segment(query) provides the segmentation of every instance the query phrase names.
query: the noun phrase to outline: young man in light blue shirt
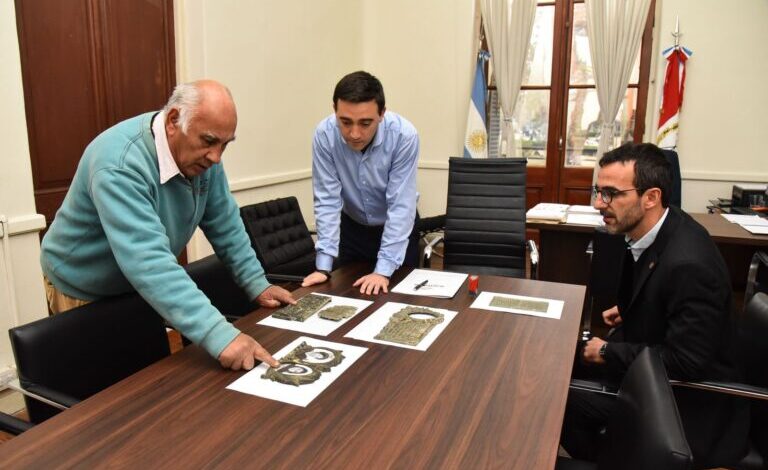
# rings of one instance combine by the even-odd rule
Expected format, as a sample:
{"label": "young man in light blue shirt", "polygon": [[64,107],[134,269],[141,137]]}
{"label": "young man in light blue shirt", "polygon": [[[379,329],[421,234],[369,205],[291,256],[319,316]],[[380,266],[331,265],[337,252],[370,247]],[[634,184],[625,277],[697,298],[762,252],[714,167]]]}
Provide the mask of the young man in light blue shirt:
{"label": "young man in light blue shirt", "polygon": [[345,75],[336,86],[333,97],[335,113],[324,119],[316,128],[313,143],[313,174],[314,206],[318,238],[316,246],[316,271],[306,277],[302,285],[308,286],[327,281],[336,259],[336,267],[357,260],[376,264],[373,272],[356,280],[353,285],[366,294],[387,293],[391,274],[402,265],[418,266],[417,193],[416,179],[419,145],[418,134],[413,125],[401,116],[386,110],[383,88],[378,79],[367,72],[360,71]]}

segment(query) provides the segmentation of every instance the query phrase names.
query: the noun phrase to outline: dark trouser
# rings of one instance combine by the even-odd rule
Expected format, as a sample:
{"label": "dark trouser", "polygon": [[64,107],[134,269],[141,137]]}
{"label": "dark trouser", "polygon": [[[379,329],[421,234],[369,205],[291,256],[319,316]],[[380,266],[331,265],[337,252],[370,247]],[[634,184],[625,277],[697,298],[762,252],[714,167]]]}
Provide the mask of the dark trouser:
{"label": "dark trouser", "polygon": [[561,446],[573,457],[583,460],[596,461],[600,447],[599,438],[599,433],[605,426],[609,417],[616,405],[616,397],[575,389],[569,389],[561,435]]}
{"label": "dark trouser", "polygon": [[[384,226],[368,226],[357,223],[342,211],[341,216],[340,233],[339,256],[335,264],[335,268],[351,262],[361,261],[375,264],[380,247]],[[412,267],[418,267],[419,261],[419,237],[418,226],[419,216],[417,212],[404,260],[403,266]]]}

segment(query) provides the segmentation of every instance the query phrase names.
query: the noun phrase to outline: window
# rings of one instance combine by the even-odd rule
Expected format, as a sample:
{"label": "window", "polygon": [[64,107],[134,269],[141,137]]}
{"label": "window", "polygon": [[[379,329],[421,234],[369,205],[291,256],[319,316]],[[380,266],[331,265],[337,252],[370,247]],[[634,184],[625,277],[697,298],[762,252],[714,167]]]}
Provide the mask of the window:
{"label": "window", "polygon": [[[574,204],[589,203],[592,172],[597,158],[597,148],[600,135],[599,110],[586,27],[586,8],[583,0],[558,0],[554,1],[541,1],[538,5],[520,91],[513,118],[515,122],[517,154],[528,159],[528,206],[544,201]],[[654,4],[652,0],[641,46],[624,100],[615,121],[612,146],[617,146],[626,141],[642,141],[646,111]]]}

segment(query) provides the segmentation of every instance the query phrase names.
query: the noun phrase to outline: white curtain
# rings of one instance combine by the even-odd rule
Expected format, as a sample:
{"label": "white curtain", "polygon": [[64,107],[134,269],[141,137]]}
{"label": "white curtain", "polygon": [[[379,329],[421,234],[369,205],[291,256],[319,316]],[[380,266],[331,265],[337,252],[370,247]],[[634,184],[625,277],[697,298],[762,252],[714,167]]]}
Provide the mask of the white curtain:
{"label": "white curtain", "polygon": [[[651,0],[585,0],[587,19],[587,32],[600,111],[601,133],[597,155],[598,160],[609,149],[613,136],[615,119],[625,95],[629,78],[639,50]],[[593,185],[596,180],[599,167],[596,163],[593,175]]]}
{"label": "white curtain", "polygon": [[522,81],[522,76],[536,11],[537,0],[482,0],[483,21],[491,55],[491,60],[504,118],[502,127],[501,148],[506,148],[508,156],[513,157],[516,148],[514,137],[513,114]]}

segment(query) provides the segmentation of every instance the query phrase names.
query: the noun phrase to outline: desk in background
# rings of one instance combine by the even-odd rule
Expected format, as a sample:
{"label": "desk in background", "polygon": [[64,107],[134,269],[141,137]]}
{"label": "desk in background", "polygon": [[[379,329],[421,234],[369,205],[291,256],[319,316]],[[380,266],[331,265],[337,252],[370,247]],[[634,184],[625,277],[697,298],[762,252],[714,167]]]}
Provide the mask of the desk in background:
{"label": "desk in background", "polygon": [[[224,370],[200,348],[191,346],[157,363],[0,446],[0,461],[9,468],[93,467],[150,468],[220,467],[229,468],[303,468],[309,466],[327,468],[554,468],[585,287],[481,275],[480,289],[565,300],[561,320],[468,309],[473,300],[463,286],[453,300],[390,294],[374,298],[376,303],[328,336],[328,340],[366,346],[370,350],[305,409],[228,390],[226,386],[244,373]],[[388,300],[456,310],[461,312],[426,352],[347,339],[343,335]],[[254,337],[271,352],[280,349],[301,334],[255,324],[273,310],[260,309],[238,321],[237,326]],[[350,287],[354,279],[369,271],[368,266],[349,266],[335,272],[330,282],[313,289],[303,288],[294,292],[298,298],[312,291],[361,298],[358,290]],[[403,269],[392,277],[393,286],[408,273]]]}
{"label": "desk in background", "polygon": [[[540,230],[540,244],[539,279],[549,281],[586,285],[589,271],[589,258],[586,251],[595,227],[560,224],[528,223],[526,228]],[[689,214],[706,229],[719,248],[729,270],[738,310],[742,300],[745,287],[747,274],[752,256],[757,250],[768,250],[768,236],[753,235],[738,225],[729,222],[718,214],[695,214]]]}

